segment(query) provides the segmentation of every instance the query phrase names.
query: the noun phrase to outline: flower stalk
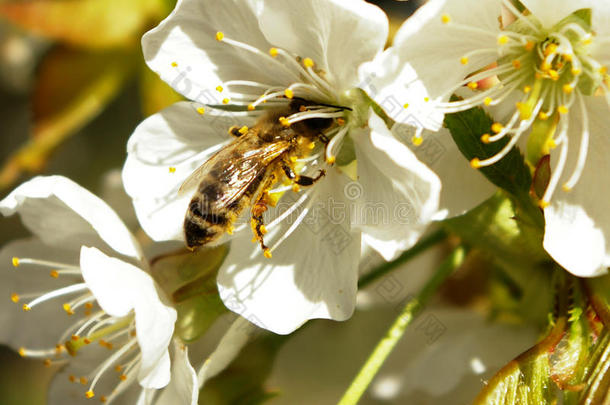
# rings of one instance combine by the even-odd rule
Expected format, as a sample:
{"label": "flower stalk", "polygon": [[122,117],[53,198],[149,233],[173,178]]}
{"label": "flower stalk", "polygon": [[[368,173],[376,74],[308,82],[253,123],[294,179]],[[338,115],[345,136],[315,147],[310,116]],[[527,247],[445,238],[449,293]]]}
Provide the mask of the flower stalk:
{"label": "flower stalk", "polygon": [[404,334],[407,328],[417,316],[433,295],[448,277],[458,268],[463,264],[466,257],[467,248],[463,246],[459,246],[443,261],[434,274],[415,298],[409,300],[386,334],[376,347],[352,383],[337,405],[352,405],[357,404],[383,364],[393,350]]}

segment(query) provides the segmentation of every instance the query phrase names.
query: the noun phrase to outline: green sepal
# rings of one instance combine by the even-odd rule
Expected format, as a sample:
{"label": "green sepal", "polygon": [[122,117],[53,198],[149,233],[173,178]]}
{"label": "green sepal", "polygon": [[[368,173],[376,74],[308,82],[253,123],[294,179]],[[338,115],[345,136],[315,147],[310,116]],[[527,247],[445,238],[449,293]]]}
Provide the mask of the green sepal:
{"label": "green sepal", "polygon": [[157,282],[174,303],[178,314],[176,325],[176,334],[186,342],[193,342],[203,335],[219,316],[228,312],[219,296],[216,281],[217,272],[228,252],[228,245],[221,245],[216,247],[201,248],[193,253],[185,249],[154,259],[151,264],[151,273]]}

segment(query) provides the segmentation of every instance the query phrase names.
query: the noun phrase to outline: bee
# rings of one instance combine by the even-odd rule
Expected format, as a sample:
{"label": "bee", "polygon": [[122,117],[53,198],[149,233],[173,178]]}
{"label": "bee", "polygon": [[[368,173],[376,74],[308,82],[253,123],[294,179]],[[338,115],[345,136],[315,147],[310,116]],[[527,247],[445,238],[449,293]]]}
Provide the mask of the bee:
{"label": "bee", "polygon": [[266,257],[271,257],[271,252],[264,242],[263,236],[266,232],[263,220],[263,215],[269,205],[273,204],[268,193],[273,185],[286,178],[297,186],[311,186],[326,174],[322,168],[315,177],[297,175],[294,162],[311,154],[316,140],[329,143],[323,132],[335,123],[333,119],[321,118],[310,119],[286,125],[285,118],[306,108],[306,104],[295,99],[286,107],[266,112],[252,128],[242,127],[232,127],[229,132],[235,139],[212,156],[192,174],[186,180],[180,188],[181,193],[196,187],[196,191],[191,199],[184,221],[184,233],[187,247],[192,250],[218,240],[225,232],[231,234],[235,222],[247,207],[251,207],[251,225],[255,240],[259,242]]}

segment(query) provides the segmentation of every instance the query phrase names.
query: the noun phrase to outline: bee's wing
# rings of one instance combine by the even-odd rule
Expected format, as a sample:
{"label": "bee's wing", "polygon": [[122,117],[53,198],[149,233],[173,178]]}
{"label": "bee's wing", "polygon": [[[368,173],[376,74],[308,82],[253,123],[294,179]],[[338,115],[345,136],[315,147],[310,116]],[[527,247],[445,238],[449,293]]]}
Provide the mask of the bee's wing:
{"label": "bee's wing", "polygon": [[187,178],[180,188],[179,193],[183,193],[199,185],[213,166],[217,169],[220,161],[222,169],[216,181],[223,183],[225,192],[215,203],[219,206],[229,205],[243,195],[252,182],[262,173],[266,170],[270,162],[277,158],[290,147],[290,143],[286,141],[281,142],[267,143],[258,148],[245,151],[239,158],[235,158],[232,152],[231,144],[214,155]]}

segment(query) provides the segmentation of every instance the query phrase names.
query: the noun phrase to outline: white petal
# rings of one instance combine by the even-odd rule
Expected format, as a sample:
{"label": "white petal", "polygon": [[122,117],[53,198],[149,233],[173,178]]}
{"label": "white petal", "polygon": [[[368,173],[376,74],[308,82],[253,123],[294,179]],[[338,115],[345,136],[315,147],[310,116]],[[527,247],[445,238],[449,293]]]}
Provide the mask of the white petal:
{"label": "white petal", "polygon": [[[159,26],[145,34],[142,41],[144,56],[148,65],[176,90],[189,99],[206,104],[220,104],[225,95],[217,92],[216,87],[229,80],[249,80],[273,85],[288,86],[294,76],[281,68],[280,63],[266,55],[271,46],[260,31],[258,17],[258,11],[264,6],[260,0],[212,0],[203,2],[199,0],[180,0],[171,14]],[[218,42],[215,37],[217,32],[223,32],[226,37],[243,42],[258,49],[265,54],[259,55],[239,49],[225,42]]]}
{"label": "white petal", "polygon": [[[342,193],[348,183],[346,176],[332,169],[323,180],[313,186],[312,208],[306,212],[301,208],[275,228],[270,228],[266,238],[270,245],[279,235],[283,235],[299,215],[304,215],[305,219],[287,239],[274,251],[271,259],[265,259],[259,246],[251,243],[252,236],[246,232],[233,240],[229,254],[219,272],[217,280],[221,297],[228,308],[261,327],[280,334],[291,333],[309,319],[324,318],[344,320],[350,317],[354,308],[357,285],[357,265],[360,254],[360,233],[350,231],[349,202]],[[282,198],[277,207],[267,212],[271,216],[288,209],[290,201],[295,201],[303,195],[289,192]]]}
{"label": "white petal", "polygon": [[375,57],[371,62],[361,65],[359,70],[360,82],[359,87],[366,91],[369,96],[375,100],[394,121],[408,124],[415,127],[437,130],[442,127],[444,115],[439,110],[434,108],[434,104],[426,101],[430,96],[423,82],[418,78],[418,74],[408,61],[402,60],[395,49],[391,48]]}
{"label": "white petal", "polygon": [[360,64],[370,60],[382,50],[388,35],[388,19],[384,12],[378,7],[360,0],[270,0],[266,2],[260,17],[260,27],[269,42],[304,58],[309,57],[322,69],[327,72],[329,81],[335,84],[335,88],[345,90],[358,85],[357,69]]}
{"label": "white petal", "polygon": [[[426,87],[431,99],[435,99],[452,88],[471,72],[488,65],[497,59],[497,54],[491,53],[471,56],[467,65],[461,65],[461,58],[471,51],[485,49],[495,49],[497,45],[497,35],[500,30],[498,21],[501,11],[501,0],[430,0],[404,23],[396,35],[393,48],[402,63],[408,63],[416,71]],[[442,24],[441,17],[446,14],[451,18],[450,24]],[[462,29],[456,25],[472,27],[474,31]],[[443,98],[449,99],[450,93]]]}
{"label": "white petal", "polygon": [[199,391],[199,387],[196,373],[189,361],[188,351],[188,347],[181,343],[176,337],[174,343],[173,357],[171,373],[171,380],[168,386],[162,392],[159,397],[155,402],[155,405],[172,405],[176,404],[183,405],[197,405]]}
{"label": "white petal", "polygon": [[592,29],[596,34],[596,38],[594,38],[591,51],[591,55],[599,62],[605,65],[610,64],[610,51],[608,45],[608,37],[610,37],[610,10],[604,2],[594,2],[591,6],[592,10]]}
{"label": "white petal", "polygon": [[141,258],[140,248],[132,235],[114,211],[103,201],[85,189],[65,177],[59,176],[37,177],[21,185],[0,202],[0,212],[6,216],[19,212],[25,226],[46,243],[53,246],[66,247],[70,246],[76,249],[84,243],[94,244],[100,246],[100,239],[117,252],[139,259]]}
{"label": "white petal", "polygon": [[125,316],[133,309],[135,313],[135,322],[138,341],[142,355],[142,361],[138,378],[143,387],[150,388],[162,388],[170,381],[170,363],[167,349],[172,335],[176,318],[176,311],[162,302],[152,278],[142,270],[128,263],[107,256],[95,248],[83,247],[81,251],[81,267],[85,281],[97,300],[102,309],[111,315],[118,317]]}
{"label": "white petal", "polygon": [[[574,274],[585,277],[595,276],[606,272],[606,267],[610,266],[610,212],[607,207],[610,185],[606,173],[610,173],[610,143],[606,135],[608,124],[608,115],[609,109],[603,97],[586,97],[586,106],[590,122],[590,141],[585,168],[579,181],[572,191],[568,193],[558,190],[551,200],[552,205],[545,210],[546,227],[544,242],[544,247],[558,263]],[[571,112],[570,133],[570,145],[571,151],[564,176],[564,181],[571,174],[578,154],[580,123],[579,108],[574,107]],[[556,154],[552,155],[552,165],[556,165]]]}
{"label": "white petal", "polygon": [[407,144],[411,150],[419,160],[436,173],[441,182],[440,209],[445,210],[449,217],[460,215],[475,207],[490,197],[497,189],[480,171],[472,169],[467,159],[462,155],[448,130],[444,128],[435,133],[425,131],[423,135],[423,143],[419,146],[414,146],[410,141],[415,129],[404,125],[397,125],[392,128],[392,133],[401,141]]}
{"label": "white petal", "polygon": [[354,225],[362,229],[364,241],[377,250],[387,260],[392,260],[404,250],[412,246],[417,240],[438,210],[441,184],[437,176],[427,167],[403,144],[394,138],[381,119],[373,114],[369,121],[370,130],[361,130],[351,135],[355,142],[358,170],[358,182],[347,186],[346,191],[348,199],[355,194],[350,188],[358,187],[359,198],[354,198],[355,210]]}
{"label": "white petal", "polygon": [[198,376],[199,386],[202,387],[206,381],[217,375],[225,369],[237,356],[257,329],[254,325],[242,317],[238,317],[224,335],[215,350],[204,363],[199,371]]}
{"label": "white petal", "polygon": [[551,28],[560,21],[576,11],[584,8],[588,8],[592,6],[590,0],[522,0],[523,5],[542,23],[545,28]]}
{"label": "white petal", "polygon": [[65,281],[62,277],[55,279],[49,276],[50,269],[38,266],[22,264],[15,269],[11,264],[12,257],[33,257],[70,264],[78,264],[78,251],[68,251],[55,247],[51,247],[33,238],[10,242],[2,247],[0,254],[2,281],[0,285],[0,299],[4,300],[0,316],[0,322],[3,326],[0,331],[0,343],[8,345],[15,350],[24,347],[31,349],[42,349],[53,348],[62,334],[75,321],[61,308],[64,302],[60,299],[37,306],[27,313],[22,310],[22,304],[28,301],[24,298],[17,304],[11,302],[9,298],[12,293],[24,294],[31,293],[47,292],[66,286],[77,279],[71,277]]}
{"label": "white petal", "polygon": [[138,126],[128,142],[128,156],[123,171],[123,181],[127,192],[133,199],[137,215],[144,230],[156,241],[167,240],[183,240],[182,228],[185,214],[191,197],[189,193],[179,196],[178,190],[186,178],[212,154],[225,144],[229,139],[227,129],[234,125],[252,125],[252,119],[238,118],[226,112],[208,109],[203,116],[196,111],[197,105],[181,101],[147,119]]}

